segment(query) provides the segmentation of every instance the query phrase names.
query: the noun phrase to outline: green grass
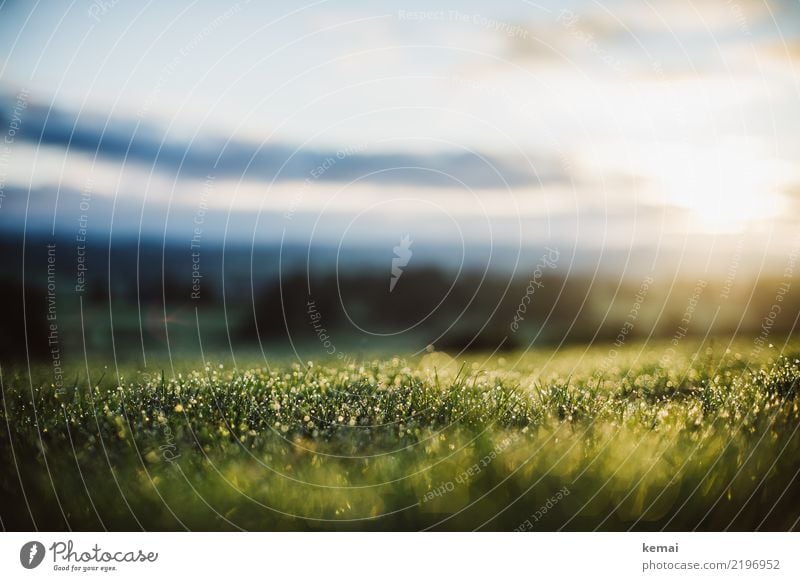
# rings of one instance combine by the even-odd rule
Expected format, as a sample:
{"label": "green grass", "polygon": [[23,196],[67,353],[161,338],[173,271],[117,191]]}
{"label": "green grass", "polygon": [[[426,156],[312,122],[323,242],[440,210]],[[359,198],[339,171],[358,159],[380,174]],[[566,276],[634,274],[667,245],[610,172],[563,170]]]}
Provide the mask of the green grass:
{"label": "green grass", "polygon": [[755,350],[751,341],[712,348],[687,341],[666,360],[667,344],[633,345],[614,351],[608,345],[454,360],[443,354],[359,362],[319,361],[312,365],[243,363],[234,368],[185,361],[175,368],[90,368],[91,389],[84,368],[72,368],[70,386],[57,393],[47,364],[23,371],[3,367],[3,428],[0,437],[2,517],[5,528],[148,530],[312,529],[557,530],[787,530],[796,526],[800,513],[800,442],[797,392],[800,370],[798,346]]}

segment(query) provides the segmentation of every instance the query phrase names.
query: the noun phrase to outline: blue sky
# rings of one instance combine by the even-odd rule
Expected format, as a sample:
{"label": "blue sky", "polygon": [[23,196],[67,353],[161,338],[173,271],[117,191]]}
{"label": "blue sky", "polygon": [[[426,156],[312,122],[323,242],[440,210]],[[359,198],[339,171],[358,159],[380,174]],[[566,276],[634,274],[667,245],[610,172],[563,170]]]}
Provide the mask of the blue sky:
{"label": "blue sky", "polygon": [[[92,190],[94,232],[115,228],[184,237],[202,204],[209,235],[272,243],[282,238],[323,243],[395,244],[403,235],[441,245],[462,243],[626,249],[646,246],[724,248],[741,239],[758,255],[780,256],[796,242],[800,196],[800,5],[791,1],[709,0],[654,2],[319,2],[309,3],[127,2],[5,2],[0,9],[2,128],[9,127],[21,89],[26,103],[19,130],[0,161],[3,191],[0,228],[73,230],[81,192]],[[207,175],[213,175],[212,195],[202,196]]]}

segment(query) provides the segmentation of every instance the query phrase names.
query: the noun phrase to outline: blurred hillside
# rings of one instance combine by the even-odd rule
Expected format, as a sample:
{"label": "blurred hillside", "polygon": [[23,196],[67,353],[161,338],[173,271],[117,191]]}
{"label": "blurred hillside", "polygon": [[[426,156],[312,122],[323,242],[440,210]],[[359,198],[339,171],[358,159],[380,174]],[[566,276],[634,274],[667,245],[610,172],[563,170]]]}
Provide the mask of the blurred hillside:
{"label": "blurred hillside", "polygon": [[548,259],[544,249],[527,270],[454,269],[410,262],[390,291],[391,259],[351,262],[337,270],[336,254],[320,255],[307,275],[308,248],[260,249],[237,247],[206,249],[198,261],[187,244],[167,243],[88,244],[82,251],[68,241],[29,238],[23,247],[21,238],[2,238],[2,351],[3,360],[26,358],[45,358],[54,346],[68,359],[87,354],[137,360],[147,357],[221,351],[291,354],[295,350],[304,357],[355,356],[368,352],[414,352],[430,348],[454,353],[479,350],[493,351],[572,342],[625,342],[630,338],[663,337],[680,342],[685,335],[751,336],[766,342],[791,332],[800,312],[800,289],[778,276],[756,278],[732,269],[726,277],[672,276],[649,274],[599,276],[579,270],[569,273]]}

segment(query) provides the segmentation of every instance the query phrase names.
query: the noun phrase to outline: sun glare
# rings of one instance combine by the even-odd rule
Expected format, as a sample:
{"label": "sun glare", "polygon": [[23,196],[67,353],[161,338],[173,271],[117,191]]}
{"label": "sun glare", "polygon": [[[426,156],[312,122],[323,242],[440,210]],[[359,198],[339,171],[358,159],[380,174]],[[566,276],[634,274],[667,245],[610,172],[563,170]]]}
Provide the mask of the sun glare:
{"label": "sun glare", "polygon": [[764,159],[752,148],[737,146],[707,148],[682,145],[661,148],[656,155],[643,163],[638,171],[655,185],[655,194],[661,203],[686,210],[691,229],[708,233],[727,233],[740,232],[755,225],[767,223],[779,215],[782,209],[782,198],[778,190],[782,173],[777,162]]}

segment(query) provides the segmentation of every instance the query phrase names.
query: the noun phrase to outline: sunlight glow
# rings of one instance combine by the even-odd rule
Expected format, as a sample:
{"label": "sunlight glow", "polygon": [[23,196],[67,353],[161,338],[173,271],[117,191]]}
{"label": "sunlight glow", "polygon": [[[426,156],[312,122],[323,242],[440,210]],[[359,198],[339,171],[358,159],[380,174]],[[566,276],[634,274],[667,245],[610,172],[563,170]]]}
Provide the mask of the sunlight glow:
{"label": "sunlight glow", "polygon": [[713,149],[687,146],[678,146],[664,150],[657,164],[649,168],[659,184],[659,190],[664,203],[689,210],[692,229],[712,233],[724,233],[739,232],[756,223],[769,221],[779,215],[782,209],[782,198],[777,188],[781,172],[777,171],[776,163],[761,158],[753,149],[740,146],[722,147]]}

